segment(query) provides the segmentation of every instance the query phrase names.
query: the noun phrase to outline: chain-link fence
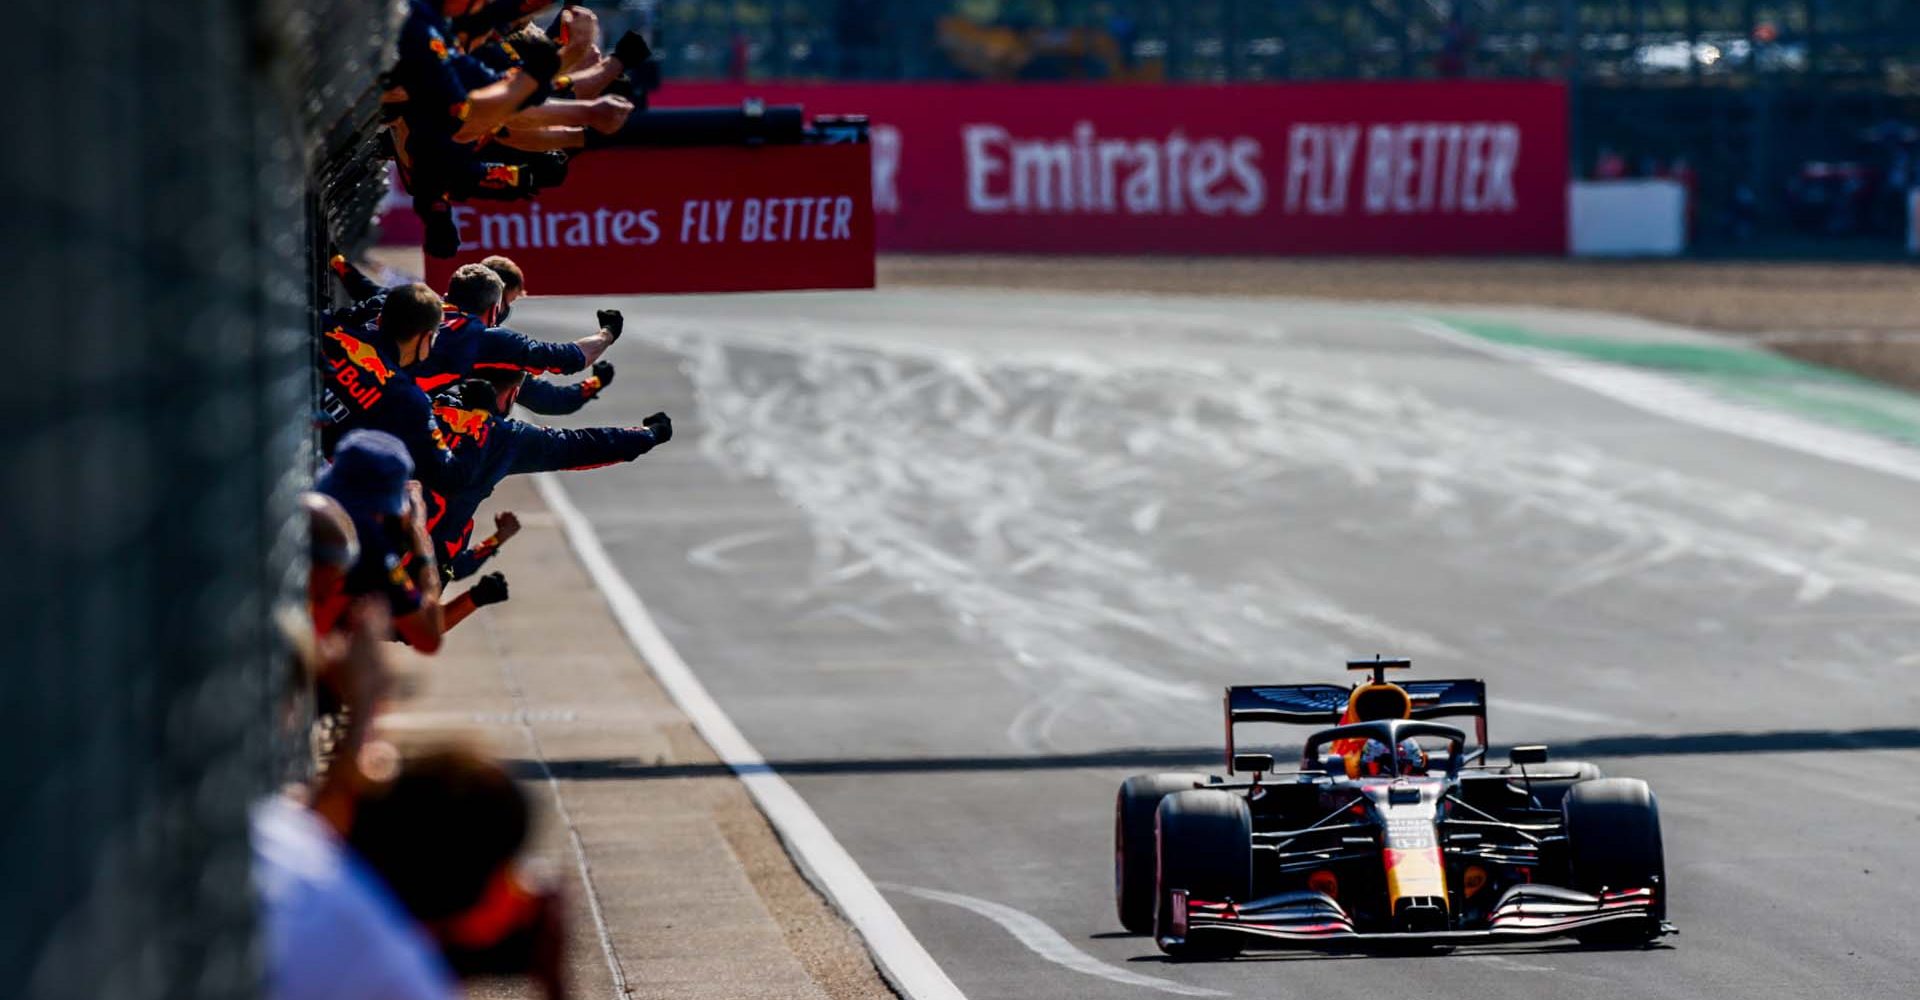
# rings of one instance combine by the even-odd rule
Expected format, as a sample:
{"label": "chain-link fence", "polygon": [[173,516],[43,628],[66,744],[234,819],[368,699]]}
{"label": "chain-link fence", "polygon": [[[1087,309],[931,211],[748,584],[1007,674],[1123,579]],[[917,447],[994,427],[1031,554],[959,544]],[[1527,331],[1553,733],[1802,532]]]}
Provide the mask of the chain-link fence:
{"label": "chain-link fence", "polygon": [[[87,4],[26,4],[11,12],[14,137],[0,154],[13,344],[23,364],[6,399],[0,475],[5,477],[0,712],[7,817],[0,830],[7,885],[0,908],[0,997],[218,998],[256,995],[258,975],[245,811],[278,774],[275,717],[288,672],[270,623],[275,605],[302,600],[304,526],[289,515],[309,475],[311,267],[306,174],[347,141],[334,125],[362,107],[396,10],[391,0],[340,0],[336,3],[102,0]],[[312,175],[333,178],[317,206],[337,235],[352,238],[356,183],[335,165]]]}

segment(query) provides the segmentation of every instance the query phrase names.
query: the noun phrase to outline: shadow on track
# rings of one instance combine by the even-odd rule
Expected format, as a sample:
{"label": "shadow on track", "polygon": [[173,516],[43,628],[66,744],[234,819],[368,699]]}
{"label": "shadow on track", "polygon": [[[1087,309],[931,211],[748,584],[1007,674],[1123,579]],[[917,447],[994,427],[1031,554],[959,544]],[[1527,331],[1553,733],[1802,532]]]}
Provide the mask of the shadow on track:
{"label": "shadow on track", "polygon": [[[1854,751],[1920,748],[1920,728],[1855,729],[1604,736],[1552,744],[1556,759]],[[1093,769],[1151,770],[1218,766],[1222,751],[1216,747],[1178,748],[1132,748],[1088,753],[1029,756],[952,756],[948,757],[807,759],[770,761],[757,769],[788,775],[1030,771]],[[645,780],[726,775],[733,770],[721,763],[670,763],[629,758],[560,759],[548,762],[554,777],[564,780]],[[545,777],[537,763],[521,760],[507,761],[515,775],[524,778]]]}

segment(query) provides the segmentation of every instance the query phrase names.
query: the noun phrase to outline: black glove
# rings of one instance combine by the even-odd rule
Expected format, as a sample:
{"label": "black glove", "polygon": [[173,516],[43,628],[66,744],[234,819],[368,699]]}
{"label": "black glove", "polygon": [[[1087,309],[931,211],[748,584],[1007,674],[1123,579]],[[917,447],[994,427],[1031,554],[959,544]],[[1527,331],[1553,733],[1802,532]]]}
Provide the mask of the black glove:
{"label": "black glove", "polygon": [[482,576],[467,592],[476,607],[482,607],[507,601],[509,597],[508,583],[503,573],[498,571]]}
{"label": "black glove", "polygon": [[610,362],[601,359],[592,366],[592,374],[599,380],[601,392],[612,383],[615,376],[615,366]]}
{"label": "black glove", "polygon": [[481,379],[464,379],[449,385],[434,397],[434,402],[439,405],[448,405],[461,410],[481,410],[494,413],[498,404],[498,392],[491,383]]}
{"label": "black glove", "polygon": [[608,331],[612,336],[613,341],[617,341],[623,331],[623,314],[617,309],[602,309],[596,311],[596,318],[601,329]]}
{"label": "black glove", "polygon": [[673,432],[671,420],[665,412],[659,412],[646,418],[643,422],[643,428],[651,432],[654,438],[654,445],[664,444],[671,440]]}
{"label": "black glove", "polygon": [[565,152],[557,150],[534,154],[530,158],[526,166],[535,188],[545,188],[556,187],[564,183],[567,176],[569,157]]}
{"label": "black glove", "polygon": [[622,62],[624,71],[629,72],[652,59],[652,52],[644,37],[636,31],[629,30],[618,40],[611,55]]}
{"label": "black glove", "polygon": [[420,214],[425,227],[423,250],[429,256],[440,258],[451,258],[457,253],[461,245],[458,228],[454,223],[448,204],[439,201]]}

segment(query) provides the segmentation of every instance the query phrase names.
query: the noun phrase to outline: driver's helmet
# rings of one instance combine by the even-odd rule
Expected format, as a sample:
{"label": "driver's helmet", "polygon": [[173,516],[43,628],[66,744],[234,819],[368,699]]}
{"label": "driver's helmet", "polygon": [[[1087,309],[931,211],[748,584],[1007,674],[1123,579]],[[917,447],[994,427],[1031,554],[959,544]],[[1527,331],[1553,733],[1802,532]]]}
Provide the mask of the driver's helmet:
{"label": "driver's helmet", "polygon": [[[1390,758],[1394,752],[1383,741],[1368,739],[1356,758],[1352,771],[1353,777],[1369,777],[1390,776],[1396,773]],[[1428,755],[1412,738],[1399,742],[1397,774],[1404,776],[1425,775],[1428,767]]]}
{"label": "driver's helmet", "polygon": [[[1344,724],[1409,718],[1411,714],[1411,699],[1403,687],[1390,683],[1358,685],[1353,691],[1340,721]],[[1388,773],[1389,769],[1383,765],[1371,773],[1363,764],[1363,759],[1371,747],[1379,747],[1379,760],[1384,760],[1385,746],[1378,741],[1359,737],[1350,737],[1333,741],[1330,751],[1343,759],[1348,777]]]}

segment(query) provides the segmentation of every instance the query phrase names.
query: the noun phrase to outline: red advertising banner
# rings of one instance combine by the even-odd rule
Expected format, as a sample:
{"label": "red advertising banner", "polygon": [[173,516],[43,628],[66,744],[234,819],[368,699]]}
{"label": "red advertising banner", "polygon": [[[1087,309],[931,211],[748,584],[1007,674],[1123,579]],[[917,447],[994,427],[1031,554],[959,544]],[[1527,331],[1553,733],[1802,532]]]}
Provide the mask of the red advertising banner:
{"label": "red advertising banner", "polygon": [[808,114],[865,113],[872,119],[873,189],[878,247],[896,250],[1139,253],[1564,254],[1567,246],[1568,106],[1565,90],[1553,82],[1448,82],[1151,86],[1047,84],[671,84],[655,97],[656,106],[727,105],[748,97],[804,105]]}
{"label": "red advertising banner", "polygon": [[573,159],[566,182],[526,202],[467,202],[453,207],[463,249],[454,259],[427,258],[427,283],[441,289],[454,267],[497,253],[510,256],[527,272],[529,292],[539,294],[671,293],[874,287],[874,223],[870,197],[869,150],[850,144],[680,149],[621,149],[594,151]]}

